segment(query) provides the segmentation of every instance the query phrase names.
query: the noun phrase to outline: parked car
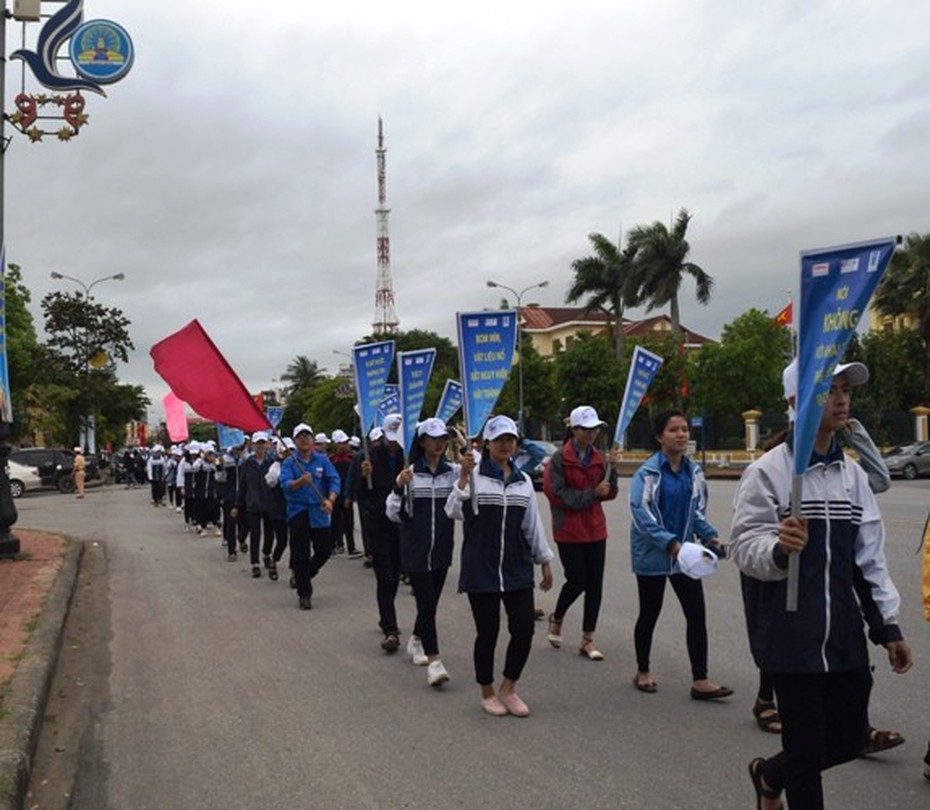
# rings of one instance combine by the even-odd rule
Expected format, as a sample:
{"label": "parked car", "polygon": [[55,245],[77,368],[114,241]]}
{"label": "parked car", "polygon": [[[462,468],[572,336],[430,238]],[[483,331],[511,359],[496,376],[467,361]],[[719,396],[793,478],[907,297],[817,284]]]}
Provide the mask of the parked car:
{"label": "parked car", "polygon": [[902,476],[910,481],[921,475],[930,475],[930,441],[923,441],[894,448],[883,455],[884,460],[891,476]]}
{"label": "parked car", "polygon": [[543,487],[543,479],[545,467],[549,462],[551,458],[561,445],[561,443],[555,443],[547,441],[532,439],[533,443],[540,446],[545,452],[545,456],[540,464],[529,472],[535,491],[542,491]]}
{"label": "parked car", "polygon": [[9,479],[12,498],[20,498],[26,491],[38,489],[43,486],[41,478],[36,468],[22,464],[10,460],[7,464],[7,474]]}
{"label": "parked car", "polygon": [[[10,454],[10,460],[26,466],[36,468],[43,484],[56,487],[62,492],[69,493],[74,491],[75,485],[72,475],[74,455],[73,451],[61,448],[44,448],[35,447],[13,450]],[[98,478],[99,472],[96,459],[90,454],[86,459],[86,480],[90,481]]]}

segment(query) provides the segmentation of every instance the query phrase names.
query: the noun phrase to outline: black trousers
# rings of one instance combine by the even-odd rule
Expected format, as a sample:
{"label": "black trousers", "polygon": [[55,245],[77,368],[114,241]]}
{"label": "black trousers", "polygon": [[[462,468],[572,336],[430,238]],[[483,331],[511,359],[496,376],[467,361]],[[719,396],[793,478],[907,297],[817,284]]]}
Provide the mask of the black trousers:
{"label": "black trousers", "polygon": [[386,635],[398,632],[395,602],[399,584],[400,572],[399,534],[397,525],[390,522],[386,517],[381,516],[377,518],[370,518],[369,548],[372,556],[372,564],[376,577],[376,595],[379,613],[379,625]]}
{"label": "black trousers", "polygon": [[635,626],[634,637],[639,672],[649,672],[650,654],[654,629],[662,608],[666,579],[670,582],[683,610],[686,620],[686,640],[693,680],[701,680],[707,678],[707,667],[708,647],[703,589],[701,581],[692,579],[682,574],[650,576],[637,575],[640,613]]}
{"label": "black trousers", "polygon": [[[266,536],[263,546],[263,554],[267,555],[271,555],[275,563],[279,563],[288,544],[288,525],[286,519],[272,519],[272,531],[273,537],[270,535]],[[274,547],[272,552],[272,540],[274,540]]]}
{"label": "black trousers", "polygon": [[338,496],[333,508],[331,526],[334,545],[338,546],[343,543],[348,553],[355,553],[356,549],[354,535],[354,512],[352,507],[346,508],[344,497]]}
{"label": "black trousers", "polygon": [[270,549],[271,540],[273,533],[272,521],[270,513],[262,512],[247,512],[247,519],[249,534],[249,541],[250,561],[253,566],[259,564],[262,534],[265,537]]}
{"label": "black trousers", "polygon": [[581,594],[585,594],[582,627],[583,633],[589,634],[595,631],[602,599],[603,581],[606,553],[606,539],[594,542],[572,543],[557,542],[558,553],[563,566],[565,581],[560,591],[554,614],[555,618],[561,621],[570,607]]}
{"label": "black trousers", "polygon": [[820,810],[824,807],[821,771],[855,758],[861,750],[868,726],[867,713],[872,678],[868,665],[857,669],[839,672],[790,674],[772,673],[783,729],[783,751],[765,761],[762,770],[765,781],[774,789],[785,789],[791,810]]}
{"label": "black trousers", "polygon": [[436,621],[437,607],[444,585],[448,569],[443,568],[431,571],[408,572],[410,583],[413,589],[417,607],[417,615],[412,633],[420,638],[426,655],[438,655],[439,651]]}
{"label": "black trousers", "polygon": [[165,484],[164,480],[151,480],[151,490],[153,503],[158,504],[164,499],[165,493]]}
{"label": "black trousers", "polygon": [[520,678],[530,653],[535,626],[535,613],[534,592],[532,588],[512,591],[468,594],[476,630],[476,636],[473,653],[476,679],[481,686],[492,685],[494,678],[494,655],[500,628],[500,607],[502,602],[507,614],[510,639],[506,650],[503,676],[515,682]]}
{"label": "black trousers", "polygon": [[311,581],[330,557],[332,552],[332,537],[330,527],[312,528],[310,522],[309,512],[300,512],[288,522],[291,550],[290,562],[294,573],[299,598],[312,596],[313,589]]}
{"label": "black trousers", "polygon": [[237,505],[233,502],[225,502],[222,504],[223,512],[223,537],[229,553],[233,554],[237,552],[237,520],[231,516],[231,511]]}

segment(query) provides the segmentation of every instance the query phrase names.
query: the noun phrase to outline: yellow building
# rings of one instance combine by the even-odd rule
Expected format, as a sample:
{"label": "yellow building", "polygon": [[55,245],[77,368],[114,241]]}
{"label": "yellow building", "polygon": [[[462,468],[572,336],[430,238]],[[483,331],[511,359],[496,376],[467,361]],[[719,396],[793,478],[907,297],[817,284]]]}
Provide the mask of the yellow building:
{"label": "yellow building", "polygon": [[[545,307],[534,304],[520,309],[520,321],[525,339],[529,339],[541,357],[551,359],[570,347],[579,334],[610,335],[611,325],[607,314],[601,311],[586,313],[583,307]],[[623,319],[623,329],[627,338],[634,338],[638,335],[671,332],[672,327],[670,318],[666,314],[640,320]],[[686,350],[696,350],[705,344],[715,342],[710,339],[682,326]]]}

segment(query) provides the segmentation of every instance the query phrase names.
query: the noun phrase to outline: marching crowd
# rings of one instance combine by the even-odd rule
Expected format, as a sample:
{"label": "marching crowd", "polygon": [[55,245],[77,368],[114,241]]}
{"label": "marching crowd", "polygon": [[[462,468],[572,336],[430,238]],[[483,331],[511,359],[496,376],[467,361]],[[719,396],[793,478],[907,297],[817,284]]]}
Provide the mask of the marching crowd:
{"label": "marching crowd", "polygon": [[[257,432],[243,446],[218,449],[213,442],[153,448],[146,468],[154,506],[168,505],[183,514],[185,531],[223,536],[229,560],[248,552],[253,577],[277,579],[284,552],[289,548],[290,581],[302,610],[312,609],[313,581],[335,550],[374,569],[382,650],[391,654],[401,648],[395,601],[402,578],[413,588],[417,617],[405,650],[415,664],[425,667],[428,685],[439,688],[450,676],[441,660],[437,610],[453,559],[454,523],[462,523],[458,590],[467,595],[475,626],[473,660],[482,711],[494,716],[531,714],[516,688],[529,657],[536,618],[535,587],[553,588],[553,561],[557,552],[564,580],[546,626],[549,645],[562,647],[562,620],[575,602],[583,597],[580,654],[593,661],[604,660],[595,643],[606,556],[607,524],[602,503],[617,498],[616,456],[605,456],[595,445],[602,423],[593,407],[581,405],[571,411],[564,443],[544,469],[544,492],[551,511],[554,552],[547,537],[528,470],[541,460],[530,441],[522,445],[516,423],[506,415],[491,416],[473,447],[436,417],[419,422],[409,459],[402,450],[402,416],[393,413],[363,442],[336,429],[330,438],[302,422],[284,439]],[[706,516],[707,488],[701,467],[688,457],[689,425],[682,411],[664,411],[653,423],[655,451],[637,470],[630,485],[631,557],[640,603],[634,634],[637,667],[632,686],[647,695],[659,690],[650,668],[650,650],[666,587],[670,585],[685,615],[693,700],[725,700],[733,691],[709,678],[703,579],[729,556],[740,570],[750,647],[761,676],[754,714],[761,730],[781,734],[783,748],[776,756],[753,759],[748,768],[758,808],[782,809],[785,795],[792,809],[823,807],[821,771],[865,753],[874,753],[904,743],[899,733],[874,729],[867,718],[872,677],[865,638],[885,648],[893,671],[905,673],[913,661],[898,624],[900,598],[888,574],[884,551],[884,525],[873,493],[889,486],[887,472],[865,429],[849,417],[850,389],[868,381],[868,370],[860,363],[837,365],[800,491],[800,508],[792,509],[792,426],[743,474],[735,498],[731,534],[726,544]],[[789,559],[800,554],[799,610],[785,610]],[[495,656],[503,607],[509,637],[499,680],[495,680]],[[794,363],[784,373],[785,397],[792,408],[798,388]],[[354,507],[358,508],[363,549],[355,548]],[[856,449],[861,465],[844,454],[844,443]]]}

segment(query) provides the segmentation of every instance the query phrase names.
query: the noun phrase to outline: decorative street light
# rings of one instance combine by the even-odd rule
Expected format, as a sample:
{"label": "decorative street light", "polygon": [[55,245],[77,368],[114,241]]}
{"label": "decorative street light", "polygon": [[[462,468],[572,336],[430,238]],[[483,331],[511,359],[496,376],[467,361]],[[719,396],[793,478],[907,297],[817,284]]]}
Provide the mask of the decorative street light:
{"label": "decorative street light", "polygon": [[486,286],[493,288],[500,288],[508,291],[516,297],[517,305],[517,338],[519,403],[518,410],[518,428],[522,436],[524,432],[524,399],[523,370],[524,360],[522,352],[522,330],[520,322],[520,313],[522,302],[522,296],[531,290],[539,288],[546,288],[549,284],[548,279],[526,287],[519,292],[509,286],[487,279]]}
{"label": "decorative street light", "polygon": [[50,275],[52,279],[59,280],[64,279],[74,282],[84,289],[86,300],[91,300],[90,292],[94,286],[102,282],[110,280],[120,281],[125,280],[125,274],[121,272],[111,275],[102,277],[95,280],[88,286],[80,279],[67,275],[52,271]]}

